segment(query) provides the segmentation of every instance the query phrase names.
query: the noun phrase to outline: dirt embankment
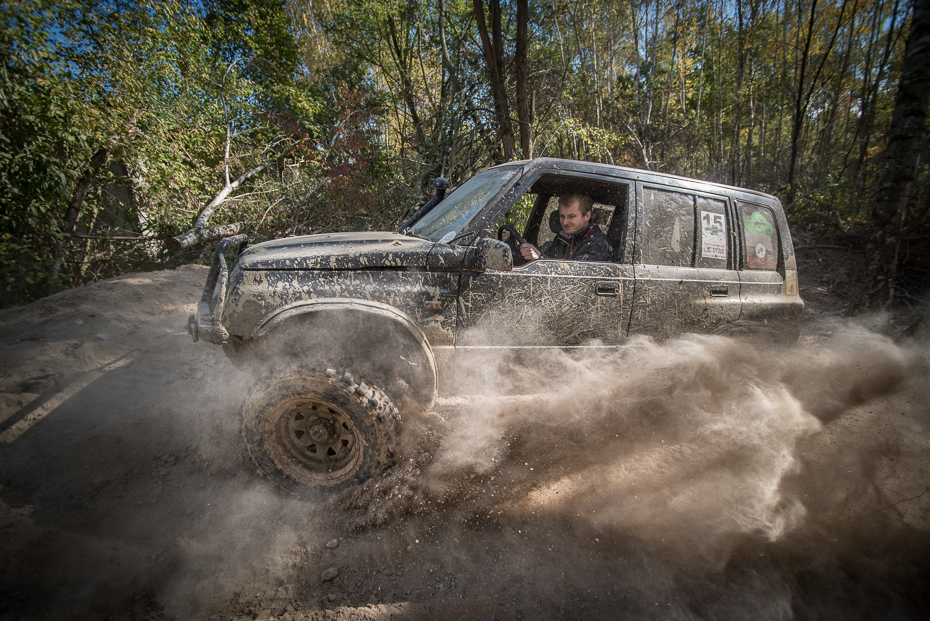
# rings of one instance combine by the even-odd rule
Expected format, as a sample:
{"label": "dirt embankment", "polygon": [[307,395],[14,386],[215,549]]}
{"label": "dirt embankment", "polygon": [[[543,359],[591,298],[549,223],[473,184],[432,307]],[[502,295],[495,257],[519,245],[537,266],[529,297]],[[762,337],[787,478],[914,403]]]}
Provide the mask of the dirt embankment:
{"label": "dirt embankment", "polygon": [[[229,619],[792,618],[925,618],[930,606],[930,376],[926,340],[892,341],[870,325],[843,323],[837,290],[854,285],[855,269],[830,270],[815,261],[843,249],[811,249],[802,254],[802,287],[812,311],[798,346],[776,351],[725,338],[689,337],[662,344],[637,339],[621,354],[582,360],[556,356],[530,376],[498,360],[485,360],[461,380],[482,398],[446,401],[428,419],[430,431],[409,436],[402,463],[385,476],[331,499],[300,500],[281,494],[255,472],[239,439],[238,407],[251,379],[232,368],[218,347],[192,342],[183,327],[206,277],[204,268],[123,276],[0,314],[0,619]],[[539,386],[546,398],[504,399],[505,376],[521,385]]]}

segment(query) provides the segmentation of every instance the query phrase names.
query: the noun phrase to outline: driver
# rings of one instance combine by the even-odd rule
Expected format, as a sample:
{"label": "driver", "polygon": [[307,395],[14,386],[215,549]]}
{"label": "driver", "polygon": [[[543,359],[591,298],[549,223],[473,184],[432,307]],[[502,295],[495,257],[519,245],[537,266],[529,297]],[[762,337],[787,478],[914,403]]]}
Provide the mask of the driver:
{"label": "driver", "polygon": [[560,233],[552,240],[543,245],[542,250],[527,242],[520,246],[521,255],[529,262],[543,257],[555,259],[589,261],[608,261],[612,250],[608,238],[593,221],[593,199],[587,194],[573,193],[559,196],[559,218],[564,234]]}

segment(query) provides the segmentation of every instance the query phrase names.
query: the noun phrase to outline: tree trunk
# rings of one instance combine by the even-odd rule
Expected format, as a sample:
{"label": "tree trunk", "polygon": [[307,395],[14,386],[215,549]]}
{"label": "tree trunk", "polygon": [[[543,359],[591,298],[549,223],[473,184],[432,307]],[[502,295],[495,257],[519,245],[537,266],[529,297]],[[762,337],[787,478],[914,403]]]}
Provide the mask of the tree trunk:
{"label": "tree trunk", "polygon": [[493,42],[489,34],[485,17],[483,0],[473,0],[474,15],[481,40],[489,78],[496,116],[499,128],[499,136],[502,144],[504,161],[514,160],[515,148],[514,133],[510,117],[509,104],[503,74],[503,49],[501,21],[501,12],[499,0],[490,0],[489,5],[492,29],[494,37]]}
{"label": "tree trunk", "polygon": [[531,107],[528,100],[527,65],[528,0],[517,0],[517,33],[515,45],[514,71],[516,86],[516,105],[519,125],[522,158],[527,159],[533,159],[533,133]]}
{"label": "tree trunk", "polygon": [[737,0],[736,4],[737,12],[737,37],[738,57],[733,118],[733,126],[728,161],[728,182],[737,185],[741,182],[739,172],[741,164],[740,159],[740,144],[743,104],[743,83],[747,62],[748,51],[746,44],[746,29],[744,24],[743,5],[742,0]]}
{"label": "tree trunk", "polygon": [[410,74],[410,53],[406,40],[402,45],[398,37],[398,32],[393,15],[390,15],[387,20],[390,43],[390,47],[400,75],[402,95],[413,123],[418,149],[427,148],[428,144],[422,122],[419,116],[414,98],[414,88]]}
{"label": "tree trunk", "polygon": [[789,210],[793,210],[799,184],[796,179],[796,167],[799,156],[800,144],[803,127],[819,77],[829,57],[841,29],[844,14],[849,0],[843,0],[833,34],[821,54],[820,62],[810,79],[810,87],[805,90],[805,77],[807,65],[810,60],[812,36],[816,18],[815,12],[818,0],[813,0],[809,19],[807,36],[801,61],[800,73],[798,79],[798,87],[791,141],[791,152],[789,158],[788,187],[787,201]]}
{"label": "tree trunk", "polygon": [[893,298],[899,250],[907,220],[908,209],[915,192],[920,156],[927,139],[926,123],[930,96],[930,0],[913,0],[912,19],[904,55],[901,77],[898,86],[881,179],[873,204],[872,215],[873,231],[868,248],[868,275],[850,306],[850,313],[865,308],[880,310],[887,308]]}
{"label": "tree trunk", "polygon": [[203,243],[215,241],[228,237],[239,234],[243,225],[237,222],[212,228],[196,228],[175,237],[168,242],[175,251],[179,252],[185,249],[199,245]]}
{"label": "tree trunk", "polygon": [[[864,74],[862,88],[860,123],[856,134],[858,141],[859,150],[853,174],[855,195],[863,196],[866,176],[866,164],[873,135],[873,126],[876,114],[877,102],[880,88],[887,70],[894,42],[897,38],[896,27],[899,0],[895,0],[890,15],[890,24],[881,58],[878,65],[874,82],[871,78],[871,50],[873,43],[870,38],[869,50],[867,54],[867,65]],[[877,32],[879,22],[884,16],[879,8],[876,12],[876,17],[872,25],[872,30]]]}
{"label": "tree trunk", "polygon": [[[797,194],[796,171],[796,166],[799,154],[800,141],[805,111],[805,80],[816,16],[817,0],[812,0],[807,34],[800,62],[800,67],[797,79],[797,89],[794,112],[792,122],[788,175],[787,207],[791,211]],[[801,20],[801,13],[799,4],[798,20],[800,30]]]}
{"label": "tree trunk", "polygon": [[452,62],[448,48],[445,27],[445,0],[440,0],[439,5],[438,25],[442,63],[447,73],[452,86],[453,97],[457,97],[461,89],[458,77],[458,71]]}

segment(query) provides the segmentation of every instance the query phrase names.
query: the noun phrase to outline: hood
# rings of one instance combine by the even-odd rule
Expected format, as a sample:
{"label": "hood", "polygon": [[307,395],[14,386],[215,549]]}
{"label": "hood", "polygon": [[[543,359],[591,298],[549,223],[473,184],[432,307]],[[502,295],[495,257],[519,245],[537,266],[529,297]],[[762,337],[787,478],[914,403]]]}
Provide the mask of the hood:
{"label": "hood", "polygon": [[334,233],[295,237],[265,242],[246,249],[238,259],[238,268],[246,270],[297,270],[304,269],[327,270],[359,269],[389,267],[426,267],[428,254],[437,243],[392,232],[367,232],[362,233]]}

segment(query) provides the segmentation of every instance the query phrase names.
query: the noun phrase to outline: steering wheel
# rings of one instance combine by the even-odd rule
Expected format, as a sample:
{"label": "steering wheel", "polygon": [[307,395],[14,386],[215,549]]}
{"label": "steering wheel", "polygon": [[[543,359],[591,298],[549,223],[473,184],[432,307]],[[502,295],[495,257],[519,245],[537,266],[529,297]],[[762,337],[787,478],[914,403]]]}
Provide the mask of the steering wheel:
{"label": "steering wheel", "polygon": [[[520,251],[520,246],[527,242],[518,231],[510,224],[501,226],[498,230],[497,235],[497,240],[505,241],[511,249],[513,257],[514,266],[523,264],[527,261],[523,257]],[[505,231],[509,234],[506,239],[502,238]]]}

